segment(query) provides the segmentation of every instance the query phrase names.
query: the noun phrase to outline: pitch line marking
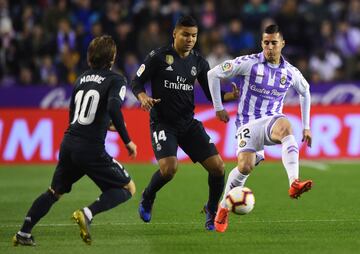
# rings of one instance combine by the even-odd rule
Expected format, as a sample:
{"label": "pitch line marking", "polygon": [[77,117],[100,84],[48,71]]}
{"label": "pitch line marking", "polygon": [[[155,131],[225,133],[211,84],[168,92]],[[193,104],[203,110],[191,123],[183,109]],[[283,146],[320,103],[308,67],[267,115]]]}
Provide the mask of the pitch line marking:
{"label": "pitch line marking", "polygon": [[305,161],[301,161],[300,164],[304,166],[310,167],[321,171],[325,171],[328,170],[328,165],[327,165],[324,163],[316,161],[311,161],[303,160]]}
{"label": "pitch line marking", "polygon": [[[232,224],[241,224],[264,223],[286,223],[309,222],[360,222],[360,218],[358,219],[348,219],[350,220],[342,219],[330,219],[308,220],[304,219],[294,220],[261,220],[232,222]],[[199,221],[194,222],[157,222],[148,224],[139,222],[140,223],[124,223],[120,222],[106,223],[99,223],[93,224],[90,226],[135,226],[146,225],[144,226],[151,225],[192,225],[202,223]],[[72,223],[51,223],[47,224],[41,224],[35,225],[38,227],[62,227],[75,226],[78,224]],[[4,225],[0,226],[0,228],[4,228],[21,227],[21,224],[14,224],[12,225]]]}

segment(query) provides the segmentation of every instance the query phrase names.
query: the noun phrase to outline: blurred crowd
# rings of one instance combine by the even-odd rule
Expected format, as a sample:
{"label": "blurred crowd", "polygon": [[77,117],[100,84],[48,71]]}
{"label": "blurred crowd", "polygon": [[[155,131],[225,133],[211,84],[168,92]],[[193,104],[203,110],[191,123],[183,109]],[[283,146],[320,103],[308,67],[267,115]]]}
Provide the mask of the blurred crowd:
{"label": "blurred crowd", "polygon": [[260,51],[261,30],[268,24],[277,23],[282,29],[286,43],[283,53],[286,58],[301,71],[312,84],[341,80],[345,81],[360,80],[360,0],[199,0],[195,1],[167,0],[40,0],[27,1],[22,0],[0,0],[0,86],[23,85],[42,85],[55,86],[73,83],[79,73],[87,68],[86,57],[87,47],[92,38],[104,34],[112,35],[118,45],[118,55],[115,68],[131,80],[144,58],[153,49],[171,42],[174,24],[180,15],[191,14],[197,19],[199,26],[198,42],[196,47],[207,59],[212,67],[226,60],[243,54],[256,53]]}

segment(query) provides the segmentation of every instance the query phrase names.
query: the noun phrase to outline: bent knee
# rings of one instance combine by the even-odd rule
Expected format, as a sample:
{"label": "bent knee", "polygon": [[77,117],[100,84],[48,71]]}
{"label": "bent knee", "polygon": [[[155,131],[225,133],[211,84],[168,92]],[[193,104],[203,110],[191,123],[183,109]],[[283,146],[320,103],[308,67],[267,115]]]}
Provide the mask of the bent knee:
{"label": "bent knee", "polygon": [[272,131],[272,133],[271,135],[274,140],[279,141],[283,138],[293,133],[292,130],[290,122],[286,119],[284,118],[280,118],[276,123]]}
{"label": "bent knee", "polygon": [[62,197],[63,194],[61,194],[57,192],[53,189],[50,187],[48,188],[48,192],[52,195],[58,200]]}
{"label": "bent knee", "polygon": [[254,169],[255,165],[251,164],[253,163],[247,162],[245,163],[239,163],[238,168],[238,169],[241,173],[246,175],[250,174],[253,169]]}
{"label": "bent knee", "polygon": [[160,168],[160,171],[163,178],[168,179],[172,179],[175,175],[177,171],[177,165],[170,164],[172,165],[165,165]]}
{"label": "bent knee", "polygon": [[216,176],[220,176],[224,175],[225,171],[225,164],[220,155],[214,155],[201,162],[202,166],[209,172],[209,174]]}
{"label": "bent knee", "polygon": [[123,187],[128,190],[131,194],[131,197],[132,195],[133,197],[136,192],[136,187],[134,181],[131,180],[128,184]]}
{"label": "bent knee", "polygon": [[162,171],[161,172],[161,176],[162,174],[163,178],[168,179],[172,179],[175,175],[177,171],[177,169],[170,169]]}
{"label": "bent knee", "polygon": [[292,134],[292,132],[291,128],[286,126],[287,127],[281,127],[278,131],[278,135],[282,138],[283,138]]}
{"label": "bent knee", "polygon": [[221,160],[219,160],[216,164],[214,168],[212,170],[212,174],[217,176],[221,176],[225,174],[225,163]]}

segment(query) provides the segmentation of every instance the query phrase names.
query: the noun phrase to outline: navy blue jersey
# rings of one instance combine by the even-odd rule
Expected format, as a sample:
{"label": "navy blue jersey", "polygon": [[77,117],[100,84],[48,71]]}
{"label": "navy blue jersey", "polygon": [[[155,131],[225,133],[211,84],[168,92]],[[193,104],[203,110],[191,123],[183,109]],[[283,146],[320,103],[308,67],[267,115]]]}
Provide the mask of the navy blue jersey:
{"label": "navy blue jersey", "polygon": [[193,49],[188,56],[184,58],[180,57],[172,46],[170,45],[150,52],[137,72],[137,75],[131,84],[133,92],[136,96],[141,92],[145,92],[144,85],[147,81],[151,81],[152,98],[161,99],[161,102],[157,103],[151,110],[151,116],[152,120],[171,123],[188,122],[194,117],[194,84],[197,79],[208,99],[211,100],[208,84],[207,73],[209,70],[209,63]]}
{"label": "navy blue jersey", "polygon": [[[76,81],[71,99],[70,108],[69,126],[66,133],[75,136],[80,137],[91,143],[104,143],[107,131],[111,120],[117,120],[121,122],[118,125],[124,126],[120,106],[124,100],[126,92],[126,81],[124,77],[116,73],[109,70],[96,70],[92,69],[84,72]],[[121,131],[125,131],[125,138],[122,136],[124,142],[128,144],[129,140],[126,129],[120,131],[121,127],[117,129],[121,136]]]}

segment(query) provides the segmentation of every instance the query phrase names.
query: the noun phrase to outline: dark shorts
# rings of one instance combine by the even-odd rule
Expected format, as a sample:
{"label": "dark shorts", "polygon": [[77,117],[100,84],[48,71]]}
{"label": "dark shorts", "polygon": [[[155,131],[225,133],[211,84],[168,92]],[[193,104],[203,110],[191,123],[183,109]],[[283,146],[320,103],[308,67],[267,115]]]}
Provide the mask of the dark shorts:
{"label": "dark shorts", "polygon": [[86,175],[103,191],[113,188],[121,188],[129,183],[131,179],[129,175],[122,165],[115,160],[107,153],[102,145],[87,144],[79,142],[74,138],[64,138],[64,139],[61,145],[59,156],[59,161],[53,176],[51,187],[54,191],[60,194],[67,193],[71,191],[72,184],[79,180],[82,176]]}
{"label": "dark shorts", "polygon": [[187,125],[175,125],[152,121],[150,124],[152,147],[157,160],[171,156],[177,156],[178,145],[190,157],[193,162],[201,162],[214,155],[218,154],[218,151],[203,127],[202,123],[195,119],[192,119]]}

